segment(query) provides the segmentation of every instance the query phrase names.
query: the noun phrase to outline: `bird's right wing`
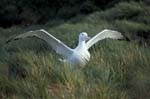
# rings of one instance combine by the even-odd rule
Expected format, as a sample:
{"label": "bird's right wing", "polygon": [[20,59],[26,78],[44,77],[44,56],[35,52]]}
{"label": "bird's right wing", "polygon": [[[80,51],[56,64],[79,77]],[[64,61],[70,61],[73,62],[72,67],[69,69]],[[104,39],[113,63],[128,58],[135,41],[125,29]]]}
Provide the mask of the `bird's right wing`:
{"label": "bird's right wing", "polygon": [[31,37],[36,37],[41,39],[47,42],[56,52],[57,53],[62,55],[67,58],[71,53],[72,55],[72,49],[70,48],[62,42],[49,33],[43,29],[39,29],[41,30],[30,31],[19,35],[13,38],[8,40],[7,43],[13,40],[22,39],[22,38]]}
{"label": "bird's right wing", "polygon": [[93,45],[99,41],[107,38],[116,39],[123,39],[124,37],[120,32],[112,30],[110,30],[106,29],[102,31],[89,40],[86,44],[86,45],[88,49]]}

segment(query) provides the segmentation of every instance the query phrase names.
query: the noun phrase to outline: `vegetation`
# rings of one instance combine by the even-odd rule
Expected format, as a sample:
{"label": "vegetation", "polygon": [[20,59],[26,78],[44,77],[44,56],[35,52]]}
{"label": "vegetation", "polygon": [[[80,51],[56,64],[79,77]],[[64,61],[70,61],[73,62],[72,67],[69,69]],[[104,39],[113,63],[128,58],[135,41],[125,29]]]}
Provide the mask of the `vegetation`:
{"label": "vegetation", "polygon": [[[15,25],[19,25],[28,26],[34,24],[44,24],[49,20],[51,21],[55,19],[60,19],[67,20],[76,16],[79,14],[87,15],[88,14],[96,11],[103,10],[107,9],[112,7],[120,2],[138,1],[141,2],[145,3],[148,6],[150,4],[149,0],[60,0],[19,0],[21,1],[15,0],[1,0],[0,5],[0,26],[4,27],[5,28]],[[138,8],[138,6],[134,6],[137,8]]]}
{"label": "vegetation", "polygon": [[[93,8],[92,13],[84,14],[78,13],[73,17],[64,16],[67,18],[55,18],[50,20],[43,25],[39,25],[33,24],[27,27],[21,25],[17,25],[7,28],[0,28],[0,98],[5,99],[32,99],[36,98],[49,99],[53,98],[76,99],[136,99],[149,99],[150,95],[150,72],[150,52],[149,48],[150,24],[150,8],[146,2],[146,0],[143,3],[141,0],[134,2],[130,0],[126,0],[123,2],[118,3],[120,0],[115,0],[116,2],[112,5],[105,7],[100,8],[98,4],[98,0],[85,0],[85,1],[89,2],[93,2]],[[73,48],[76,46],[79,33],[83,31],[87,32],[90,36],[94,36],[97,33],[106,28],[117,30],[121,32],[131,40],[127,41],[109,40],[111,39],[104,40],[95,45],[90,51],[92,56],[90,62],[83,68],[79,68],[72,71],[67,64],[64,64],[58,61],[58,55],[46,44],[41,40],[35,38],[33,39],[27,38],[19,41],[15,41],[8,44],[5,43],[8,39],[23,32],[31,30],[39,29],[44,28],[59,39],[64,42],[69,46]],[[27,17],[34,21],[38,22],[36,19],[40,17],[44,18],[35,12],[32,17]],[[39,8],[42,12],[47,14],[46,10],[43,11],[43,7]],[[36,1],[44,4],[47,0],[42,1],[38,0]],[[7,4],[8,4],[7,0],[1,0]],[[69,4],[74,1],[74,2],[79,0],[71,0]],[[79,6],[81,4],[84,0],[80,0]],[[31,0],[27,2],[35,2],[35,0]],[[61,11],[58,13],[64,14],[65,12]],[[31,9],[28,5],[26,8]],[[66,10],[66,8],[58,10]],[[20,1],[21,2],[26,1],[24,0]],[[59,0],[54,0],[57,2]],[[106,0],[105,5],[108,0]],[[105,9],[108,7],[110,9]],[[16,3],[13,4],[16,6]],[[29,15],[25,14],[21,14],[24,15]]]}

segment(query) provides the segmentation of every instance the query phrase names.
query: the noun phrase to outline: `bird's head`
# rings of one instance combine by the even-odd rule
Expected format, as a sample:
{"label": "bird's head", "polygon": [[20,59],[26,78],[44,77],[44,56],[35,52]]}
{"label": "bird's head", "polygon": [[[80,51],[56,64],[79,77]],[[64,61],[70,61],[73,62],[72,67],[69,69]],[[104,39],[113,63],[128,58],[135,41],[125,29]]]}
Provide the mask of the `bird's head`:
{"label": "bird's head", "polygon": [[79,36],[79,41],[86,41],[90,39],[90,38],[86,32],[81,32]]}

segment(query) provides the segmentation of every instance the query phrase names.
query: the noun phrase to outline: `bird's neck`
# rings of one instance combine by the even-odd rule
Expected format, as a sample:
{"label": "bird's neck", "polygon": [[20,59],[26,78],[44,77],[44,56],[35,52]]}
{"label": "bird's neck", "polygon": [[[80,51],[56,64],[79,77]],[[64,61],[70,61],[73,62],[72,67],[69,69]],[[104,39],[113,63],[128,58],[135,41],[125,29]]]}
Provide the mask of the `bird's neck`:
{"label": "bird's neck", "polygon": [[80,41],[80,39],[78,45],[76,49],[79,49],[86,48],[86,44],[85,41]]}

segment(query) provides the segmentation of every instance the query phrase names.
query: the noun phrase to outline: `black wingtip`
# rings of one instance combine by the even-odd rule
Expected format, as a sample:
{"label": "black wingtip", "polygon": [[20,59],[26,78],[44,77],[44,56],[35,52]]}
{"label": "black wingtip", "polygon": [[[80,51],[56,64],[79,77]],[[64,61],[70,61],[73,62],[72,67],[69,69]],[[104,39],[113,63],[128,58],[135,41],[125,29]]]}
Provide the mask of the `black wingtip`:
{"label": "black wingtip", "polygon": [[127,41],[131,41],[127,36],[123,35],[123,37],[117,40],[124,41],[124,40]]}
{"label": "black wingtip", "polygon": [[7,40],[6,43],[7,44],[14,40],[18,40],[20,38],[11,38]]}
{"label": "black wingtip", "polygon": [[5,42],[7,45],[11,40],[10,39]]}
{"label": "black wingtip", "polygon": [[12,38],[8,39],[5,43],[7,44],[12,41]]}
{"label": "black wingtip", "polygon": [[124,36],[124,40],[128,41],[132,41],[129,39],[130,38],[124,35],[122,36]]}

